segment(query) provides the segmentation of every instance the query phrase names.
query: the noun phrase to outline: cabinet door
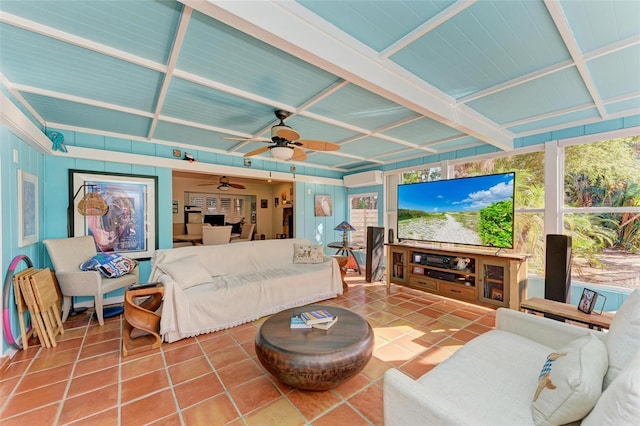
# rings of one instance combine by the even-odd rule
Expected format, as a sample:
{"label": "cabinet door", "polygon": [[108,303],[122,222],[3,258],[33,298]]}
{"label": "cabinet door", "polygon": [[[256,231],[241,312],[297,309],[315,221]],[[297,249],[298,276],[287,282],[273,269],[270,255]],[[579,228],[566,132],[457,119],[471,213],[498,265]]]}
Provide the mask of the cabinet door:
{"label": "cabinet door", "polygon": [[478,295],[481,301],[500,306],[508,306],[509,296],[509,287],[508,283],[509,277],[509,262],[496,259],[481,259],[479,271],[480,275],[479,280],[480,287]]}
{"label": "cabinet door", "polygon": [[390,277],[391,281],[395,282],[406,283],[407,279],[408,250],[391,247],[390,250],[389,262],[390,264]]}

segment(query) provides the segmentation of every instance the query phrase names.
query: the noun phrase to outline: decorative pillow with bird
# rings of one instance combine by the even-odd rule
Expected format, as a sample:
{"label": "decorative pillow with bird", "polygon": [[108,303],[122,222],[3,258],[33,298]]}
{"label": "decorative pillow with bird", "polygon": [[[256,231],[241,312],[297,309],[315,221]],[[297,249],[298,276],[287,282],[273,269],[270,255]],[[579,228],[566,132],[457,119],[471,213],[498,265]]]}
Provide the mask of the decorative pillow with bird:
{"label": "decorative pillow with bird", "polygon": [[535,425],[557,425],[573,422],[581,419],[587,415],[597,402],[602,392],[602,382],[608,367],[608,355],[603,342],[592,333],[584,337],[574,340],[559,350],[548,355],[538,378],[538,385],[533,397],[532,412]]}
{"label": "decorative pillow with bird", "polygon": [[294,243],[294,253],[293,264],[311,264],[322,263],[324,260],[323,250],[323,246],[321,245],[300,244]]}
{"label": "decorative pillow with bird", "polygon": [[80,269],[84,271],[95,270],[99,272],[104,276],[108,278],[116,278],[128,274],[134,269],[137,264],[136,261],[128,258],[116,253],[103,253],[105,252],[97,254],[87,261],[80,265]]}

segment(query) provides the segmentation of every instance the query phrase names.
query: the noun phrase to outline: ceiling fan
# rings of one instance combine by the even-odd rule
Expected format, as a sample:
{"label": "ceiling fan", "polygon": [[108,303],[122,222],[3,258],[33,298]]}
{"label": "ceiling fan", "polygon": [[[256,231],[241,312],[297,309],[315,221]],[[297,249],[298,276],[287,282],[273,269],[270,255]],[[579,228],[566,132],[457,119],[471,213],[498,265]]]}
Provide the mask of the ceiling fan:
{"label": "ceiling fan", "polygon": [[[242,189],[246,189],[245,186],[239,184],[231,183],[230,182],[229,178],[225,176],[221,176],[219,180],[217,189],[223,191],[227,191],[231,188]],[[198,184],[198,186],[202,186],[215,185],[215,183],[209,183],[205,184]]]}
{"label": "ceiling fan", "polygon": [[292,114],[283,110],[276,110],[275,115],[281,121],[271,128],[271,141],[266,141],[254,139],[226,137],[223,139],[246,141],[256,141],[268,143],[273,143],[273,145],[256,149],[245,154],[244,157],[248,157],[260,154],[270,150],[272,157],[285,161],[292,160],[303,161],[308,157],[302,149],[307,149],[317,151],[333,151],[338,150],[340,146],[331,142],[315,140],[300,140],[300,133],[284,123],[284,120]]}

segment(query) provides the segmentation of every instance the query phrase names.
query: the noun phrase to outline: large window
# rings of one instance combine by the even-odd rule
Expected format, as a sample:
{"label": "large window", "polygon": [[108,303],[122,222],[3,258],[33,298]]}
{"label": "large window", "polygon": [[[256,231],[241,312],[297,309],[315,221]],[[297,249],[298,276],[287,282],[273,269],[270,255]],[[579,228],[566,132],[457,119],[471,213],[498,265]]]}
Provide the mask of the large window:
{"label": "large window", "polygon": [[350,232],[350,239],[351,243],[366,246],[366,229],[370,226],[377,227],[379,222],[378,213],[378,194],[358,194],[349,196],[349,223],[357,230]]}

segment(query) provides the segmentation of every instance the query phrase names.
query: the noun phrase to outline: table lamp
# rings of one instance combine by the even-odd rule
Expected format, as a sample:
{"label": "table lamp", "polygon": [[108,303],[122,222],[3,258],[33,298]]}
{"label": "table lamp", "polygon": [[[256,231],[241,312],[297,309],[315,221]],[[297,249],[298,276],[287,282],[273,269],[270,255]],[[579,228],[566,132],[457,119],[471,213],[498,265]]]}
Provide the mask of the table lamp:
{"label": "table lamp", "polygon": [[348,244],[347,232],[350,231],[355,231],[356,229],[346,221],[343,221],[333,229],[336,230],[343,231],[343,240],[342,242],[344,246],[347,246]]}

